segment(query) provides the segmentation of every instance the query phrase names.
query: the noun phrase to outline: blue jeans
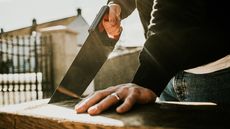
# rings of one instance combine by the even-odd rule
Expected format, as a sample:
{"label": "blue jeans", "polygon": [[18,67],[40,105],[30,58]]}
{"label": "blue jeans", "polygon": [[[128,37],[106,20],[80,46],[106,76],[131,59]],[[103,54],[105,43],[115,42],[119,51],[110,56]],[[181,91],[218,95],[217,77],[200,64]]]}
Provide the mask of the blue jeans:
{"label": "blue jeans", "polygon": [[196,102],[212,102],[222,104],[230,104],[230,68],[225,69],[214,72],[205,74],[194,74],[183,71],[178,73],[175,77],[172,78],[160,96],[160,100],[165,101],[175,101]]}

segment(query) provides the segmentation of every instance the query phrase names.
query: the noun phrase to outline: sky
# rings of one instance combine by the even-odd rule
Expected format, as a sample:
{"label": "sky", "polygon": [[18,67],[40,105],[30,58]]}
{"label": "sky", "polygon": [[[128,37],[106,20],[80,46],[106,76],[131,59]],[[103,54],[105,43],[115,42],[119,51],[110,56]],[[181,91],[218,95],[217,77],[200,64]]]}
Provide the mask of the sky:
{"label": "sky", "polygon": [[[2,28],[6,31],[12,30],[32,25],[32,18],[36,18],[38,24],[70,16],[76,15],[76,8],[82,8],[82,14],[86,21],[90,25],[95,17],[100,8],[107,3],[107,0],[0,0],[0,28]],[[122,21],[122,25],[123,29],[122,35],[120,39],[123,45],[132,46],[138,46],[143,45],[144,41],[143,29],[141,25],[137,11],[134,11],[134,13],[126,19]]]}

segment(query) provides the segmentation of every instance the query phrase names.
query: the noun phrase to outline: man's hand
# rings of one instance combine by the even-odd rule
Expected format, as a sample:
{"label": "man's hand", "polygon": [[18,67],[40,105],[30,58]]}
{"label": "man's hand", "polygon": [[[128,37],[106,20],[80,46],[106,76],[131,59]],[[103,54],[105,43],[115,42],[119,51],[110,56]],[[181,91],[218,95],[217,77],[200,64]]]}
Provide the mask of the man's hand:
{"label": "man's hand", "polygon": [[[135,84],[129,83],[128,84],[124,84],[112,87],[99,91],[95,92],[93,95],[89,96],[84,100],[75,106],[75,109],[77,113],[82,113],[87,112],[91,115],[95,115],[99,114],[103,111],[107,109],[120,101],[124,102],[120,105],[120,106],[116,108],[116,111],[119,113],[123,113],[128,111],[132,108],[135,103],[144,104],[151,103],[155,102],[157,96],[156,96],[154,92],[150,90],[139,86]],[[111,95],[111,94],[115,94],[116,95]]]}
{"label": "man's hand", "polygon": [[120,24],[121,19],[120,17],[121,11],[121,7],[117,4],[109,4],[109,8],[110,7],[108,16],[105,16],[103,20],[103,24],[102,22],[104,28],[106,31],[109,37],[115,39],[119,39],[121,31],[122,31],[121,22]]}

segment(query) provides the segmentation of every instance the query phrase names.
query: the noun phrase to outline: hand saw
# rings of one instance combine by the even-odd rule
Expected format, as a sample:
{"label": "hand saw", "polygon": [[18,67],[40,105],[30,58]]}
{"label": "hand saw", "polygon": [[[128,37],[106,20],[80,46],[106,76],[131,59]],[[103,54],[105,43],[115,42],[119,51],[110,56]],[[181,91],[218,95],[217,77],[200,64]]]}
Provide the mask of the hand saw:
{"label": "hand saw", "polygon": [[[89,29],[89,34],[85,42],[68,70],[60,84],[56,89],[49,102],[50,103],[58,103],[64,101],[72,100],[76,101],[81,99],[81,96],[95,76],[107,59],[109,54],[112,52],[117,41],[117,40],[109,38],[105,31],[101,32],[101,31],[102,30],[98,27],[102,25],[101,23],[104,17],[109,11],[109,7],[107,6],[103,6],[100,10]],[[60,105],[60,106],[65,105],[65,103],[61,104]]]}

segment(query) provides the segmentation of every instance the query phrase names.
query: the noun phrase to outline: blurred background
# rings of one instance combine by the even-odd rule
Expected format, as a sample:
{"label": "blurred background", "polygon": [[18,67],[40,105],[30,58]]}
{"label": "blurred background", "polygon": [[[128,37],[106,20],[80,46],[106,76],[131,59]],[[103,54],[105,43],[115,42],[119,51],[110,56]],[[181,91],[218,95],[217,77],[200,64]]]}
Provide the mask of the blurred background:
{"label": "blurred background", "polygon": [[[95,17],[101,6],[105,5],[107,2],[107,0],[0,0],[0,27],[4,29],[4,31],[8,31],[17,29],[31,25],[32,18],[36,18],[38,24],[54,20],[71,16],[76,15],[77,8],[82,8],[82,15],[88,24],[90,25]],[[134,46],[143,45],[144,39],[143,30],[141,26],[137,11],[136,11],[127,19],[122,21],[124,29],[121,39],[124,43],[122,44],[125,45]]]}
{"label": "blurred background", "polygon": [[[0,56],[0,106],[30,101],[45,98],[49,98],[62,79],[74,59],[80,50],[88,35],[88,29],[101,7],[107,3],[107,0],[0,0]],[[96,90],[102,89],[112,85],[123,83],[130,82],[139,64],[138,61],[138,55],[142,48],[144,41],[143,29],[141,25],[136,9],[128,18],[122,21],[123,31],[120,39],[117,44],[115,49],[110,56],[88,88],[85,94],[88,94]]]}

